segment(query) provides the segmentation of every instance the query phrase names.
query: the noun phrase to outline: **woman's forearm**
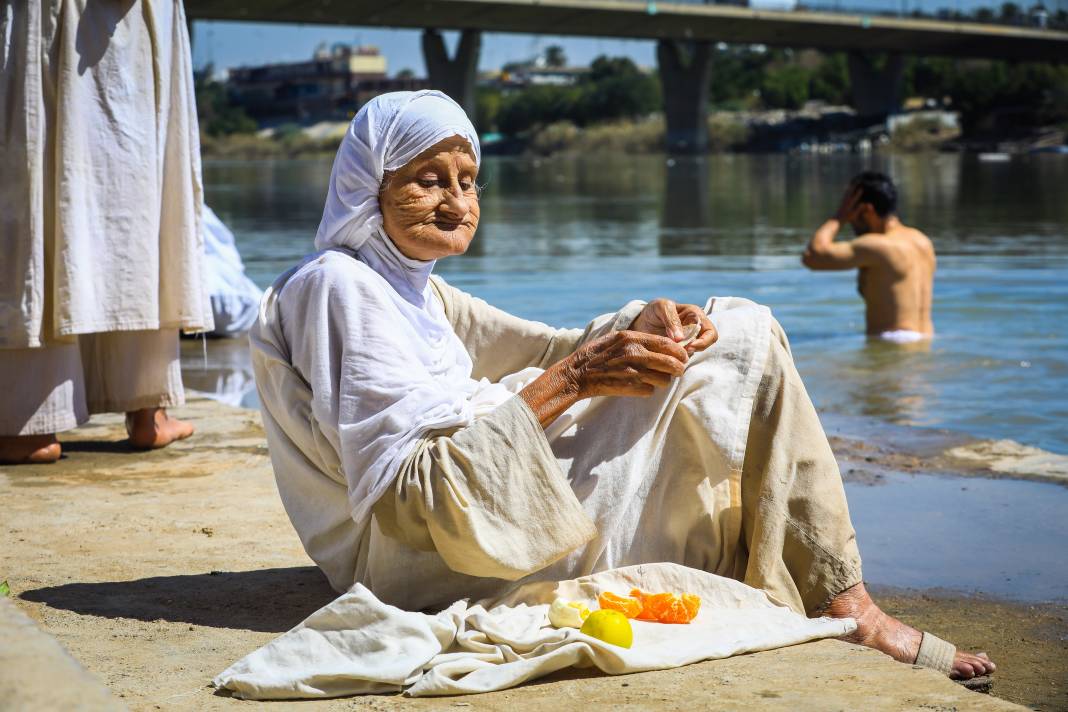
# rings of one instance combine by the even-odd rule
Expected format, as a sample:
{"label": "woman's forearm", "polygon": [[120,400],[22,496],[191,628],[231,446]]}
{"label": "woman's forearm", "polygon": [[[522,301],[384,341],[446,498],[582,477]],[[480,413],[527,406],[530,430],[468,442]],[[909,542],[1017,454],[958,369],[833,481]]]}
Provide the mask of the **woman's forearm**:
{"label": "woman's forearm", "polygon": [[564,364],[557,362],[534,381],[519,392],[519,397],[523,399],[537,418],[543,428],[547,426],[572,405],[579,400],[577,386],[572,379],[568,377]]}

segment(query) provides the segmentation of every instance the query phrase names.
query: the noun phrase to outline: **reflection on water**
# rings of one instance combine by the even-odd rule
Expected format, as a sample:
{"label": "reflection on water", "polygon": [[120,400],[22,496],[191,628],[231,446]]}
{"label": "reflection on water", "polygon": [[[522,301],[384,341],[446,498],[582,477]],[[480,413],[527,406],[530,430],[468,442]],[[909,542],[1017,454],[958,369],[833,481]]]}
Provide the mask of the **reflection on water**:
{"label": "reflection on water", "polygon": [[183,367],[183,383],[187,389],[209,394],[221,401],[236,407],[255,408],[259,406],[249,355],[247,338],[233,338],[201,339],[182,339],[181,344],[181,356]]}
{"label": "reflection on water", "polygon": [[[665,296],[701,304],[710,293],[743,295],[771,306],[790,336],[798,366],[819,409],[839,421],[887,422],[945,428],[980,437],[1008,438],[1059,452],[1068,452],[1068,305],[1068,204],[1062,187],[1068,183],[1068,159],[1050,155],[1017,158],[1001,164],[981,163],[971,156],[807,157],[727,155],[693,159],[576,157],[545,159],[487,158],[480,180],[485,182],[481,225],[470,253],[441,262],[437,270],[453,283],[519,315],[571,327],[634,298]],[[846,181],[864,167],[888,171],[900,184],[902,218],[929,233],[940,255],[933,313],[938,335],[925,352],[864,340],[862,307],[852,273],[807,273],[797,259],[812,230],[835,209]],[[234,231],[251,277],[263,286],[311,250],[330,171],[330,160],[206,163],[206,199]],[[214,357],[216,342],[209,342],[209,359],[223,372],[230,357],[235,384],[248,378],[242,342],[227,356]],[[199,363],[192,357],[185,374],[193,375]]]}
{"label": "reflection on water", "polygon": [[923,425],[927,411],[926,403],[932,396],[930,373],[933,366],[932,345],[928,340],[912,343],[898,344],[868,338],[863,347],[854,352],[854,357],[839,375],[846,385],[848,397],[857,403],[860,414],[904,425]]}

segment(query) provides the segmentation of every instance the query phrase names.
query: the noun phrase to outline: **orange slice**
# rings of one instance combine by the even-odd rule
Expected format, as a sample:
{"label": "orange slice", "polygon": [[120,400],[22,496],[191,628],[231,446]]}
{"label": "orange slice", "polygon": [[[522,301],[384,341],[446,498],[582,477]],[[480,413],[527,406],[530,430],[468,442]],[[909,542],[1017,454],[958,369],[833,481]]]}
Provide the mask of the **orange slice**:
{"label": "orange slice", "polygon": [[696,616],[700,607],[700,598],[696,595],[684,593],[681,596],[673,593],[661,593],[651,594],[645,593],[638,589],[632,589],[631,596],[641,601],[642,609],[637,619],[665,623],[690,623]]}
{"label": "orange slice", "polygon": [[598,598],[598,603],[601,609],[612,610],[618,611],[628,618],[632,619],[638,617],[642,611],[642,603],[636,598],[623,596],[607,591],[600,594]]}

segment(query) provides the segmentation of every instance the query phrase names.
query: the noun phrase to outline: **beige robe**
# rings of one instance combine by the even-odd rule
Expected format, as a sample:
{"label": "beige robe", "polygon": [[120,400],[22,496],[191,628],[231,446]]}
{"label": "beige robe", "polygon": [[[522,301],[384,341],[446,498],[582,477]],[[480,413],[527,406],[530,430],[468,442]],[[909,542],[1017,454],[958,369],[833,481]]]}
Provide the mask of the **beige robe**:
{"label": "beige robe", "polygon": [[[521,398],[514,398],[465,428],[428,434],[398,470],[393,491],[378,500],[370,527],[357,528],[349,515],[346,484],[329,440],[318,433],[338,425],[309,422],[310,385],[294,374],[310,372],[305,340],[327,349],[309,329],[305,306],[314,300],[283,288],[252,333],[254,364],[275,472],[283,502],[308,552],[340,591],[360,581],[384,601],[408,609],[435,608],[461,598],[491,596],[514,580],[563,580],[621,566],[666,560],[745,580],[799,611],[814,611],[834,594],[860,581],[860,564],[836,463],[791,361],[785,337],[766,311],[744,300],[718,299],[709,306],[722,335],[719,344],[693,358],[684,377],[649,399],[602,398],[580,403],[544,431]],[[435,279],[434,284],[448,319],[474,361],[474,377],[496,380],[527,367],[544,367],[564,357],[584,341],[612,329],[626,328],[643,306],[636,302],[590,323],[586,330],[561,330],[513,317]],[[257,347],[265,339],[276,339],[275,321],[286,324],[283,342]]]}
{"label": "beige robe", "polygon": [[88,333],[165,329],[211,330],[212,318],[203,272],[203,245],[200,227],[202,196],[198,132],[186,20],[180,0],[109,2],[78,0],[9,0],[0,4],[0,252],[0,349],[34,348]]}

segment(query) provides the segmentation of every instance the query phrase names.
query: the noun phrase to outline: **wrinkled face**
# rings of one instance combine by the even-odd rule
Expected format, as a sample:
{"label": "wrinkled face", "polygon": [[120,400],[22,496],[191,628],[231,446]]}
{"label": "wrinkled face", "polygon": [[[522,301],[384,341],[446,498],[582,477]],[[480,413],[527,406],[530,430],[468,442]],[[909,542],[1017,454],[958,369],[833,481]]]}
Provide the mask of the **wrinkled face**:
{"label": "wrinkled face", "polygon": [[438,143],[399,169],[385,176],[379,198],[385,232],[404,255],[412,259],[431,260],[465,252],[475,233],[479,218],[479,208],[476,184],[477,167],[466,139],[455,136]]}

